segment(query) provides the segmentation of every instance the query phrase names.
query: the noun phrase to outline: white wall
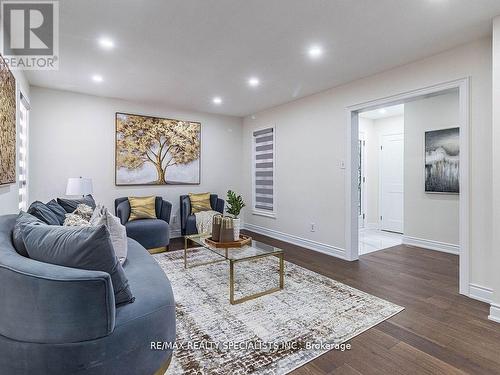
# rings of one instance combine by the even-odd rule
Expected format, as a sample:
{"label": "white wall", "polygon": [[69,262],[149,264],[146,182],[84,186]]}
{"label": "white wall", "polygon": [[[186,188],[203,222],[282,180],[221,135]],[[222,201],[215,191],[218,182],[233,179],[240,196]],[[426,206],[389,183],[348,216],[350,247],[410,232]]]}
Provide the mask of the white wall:
{"label": "white wall", "polygon": [[425,193],[425,178],[424,167],[425,163],[424,142],[424,133],[428,131],[455,127],[459,126],[459,99],[458,92],[417,100],[406,104],[404,117],[405,127],[405,161],[404,165],[405,173],[404,184],[405,188],[404,209],[404,232],[405,236],[455,245],[459,245],[459,195],[447,194],[433,194]]}
{"label": "white wall", "polygon": [[[138,195],[161,195],[173,204],[172,215],[179,215],[179,195],[191,192],[215,192],[225,199],[228,188],[240,191],[242,127],[242,122],[240,118],[191,112],[112,99],[98,97],[36,87],[32,87],[31,94],[32,111],[31,115],[30,134],[32,141],[30,147],[30,201],[38,200],[45,201],[64,195],[67,178],[81,176],[93,178],[94,198],[110,208],[114,207],[114,199],[118,197]],[[187,186],[147,186],[119,187],[114,185],[115,112],[122,112],[198,121],[202,124],[201,160],[202,166],[201,185]],[[172,230],[180,228],[178,219]]]}
{"label": "white wall", "polygon": [[[471,77],[471,132],[470,136],[471,206],[471,244],[471,282],[488,287],[492,287],[493,277],[489,264],[492,258],[491,225],[492,174],[491,117],[492,106],[491,81],[491,38],[485,38],[426,59],[419,61],[282,105],[244,118],[243,192],[247,200],[251,198],[251,134],[253,129],[270,125],[276,125],[276,165],[277,215],[275,219],[253,215],[247,209],[244,220],[258,228],[264,228],[305,239],[312,245],[343,252],[345,245],[345,170],[340,168],[340,162],[346,159],[346,144],[348,119],[346,107],[466,77]],[[310,232],[310,222],[316,223],[316,232]]]}
{"label": "white wall", "polygon": [[381,138],[383,135],[398,134],[404,134],[404,116],[394,116],[373,120],[360,117],[359,122],[359,126],[360,132],[364,132],[365,136],[366,158],[365,172],[366,180],[365,186],[366,192],[366,222],[369,227],[374,227],[379,225],[379,202],[380,198],[379,193],[380,154]]}
{"label": "white wall", "polygon": [[25,96],[29,98],[30,92],[30,87],[28,81],[27,81],[23,72],[19,70],[11,70],[16,80],[16,107],[17,111],[16,116],[16,183],[14,184],[0,186],[0,215],[15,213],[19,212],[19,200],[18,177],[18,166],[19,122],[20,94],[21,90]]}

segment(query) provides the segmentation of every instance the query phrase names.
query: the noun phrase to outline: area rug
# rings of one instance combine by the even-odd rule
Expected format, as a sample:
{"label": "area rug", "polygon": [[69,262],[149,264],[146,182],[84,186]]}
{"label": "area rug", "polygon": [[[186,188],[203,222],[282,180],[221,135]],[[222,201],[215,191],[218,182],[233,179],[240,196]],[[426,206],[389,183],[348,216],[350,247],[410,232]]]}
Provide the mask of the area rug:
{"label": "area rug", "polygon": [[[183,250],[153,255],[171,281],[176,301],[177,325],[177,341],[172,362],[166,375],[192,374],[285,374],[301,366],[331,349],[344,350],[348,340],[403,310],[400,306],[358,290],[289,262],[285,262],[285,290],[232,306],[229,302],[229,264],[225,262],[185,269],[183,263]],[[235,264],[236,298],[270,288],[278,285],[278,258],[273,257]],[[190,265],[218,258],[211,252],[202,248],[190,250],[188,257]]]}

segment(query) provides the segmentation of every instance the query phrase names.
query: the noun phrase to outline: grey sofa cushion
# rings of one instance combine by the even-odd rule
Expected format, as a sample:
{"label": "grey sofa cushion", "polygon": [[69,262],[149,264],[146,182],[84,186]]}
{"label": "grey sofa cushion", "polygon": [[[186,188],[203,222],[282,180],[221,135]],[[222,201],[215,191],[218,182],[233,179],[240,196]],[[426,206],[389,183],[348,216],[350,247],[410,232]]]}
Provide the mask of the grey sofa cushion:
{"label": "grey sofa cushion", "polygon": [[27,211],[30,214],[34,216],[47,224],[52,225],[60,225],[58,217],[52,211],[52,210],[43,203],[39,201],[34,201],[30,206]]}
{"label": "grey sofa cushion", "polygon": [[137,241],[147,249],[151,249],[159,247],[163,247],[169,245],[169,224],[163,220],[157,219],[141,219],[128,222],[125,224],[127,236]]}
{"label": "grey sofa cushion", "polygon": [[12,241],[15,248],[18,254],[23,255],[21,256],[29,257],[28,253],[24,244],[22,236],[22,230],[25,226],[29,224],[40,225],[47,225],[45,223],[34,216],[25,212],[21,211],[16,219],[16,222],[12,234]]}
{"label": "grey sofa cushion", "polygon": [[65,209],[59,204],[57,202],[54,198],[52,200],[46,203],[46,206],[55,214],[59,221],[59,223],[61,226],[64,222],[66,213],[67,213]]}
{"label": "grey sofa cushion", "polygon": [[22,237],[30,258],[43,262],[81,269],[107,272],[111,276],[114,292],[116,306],[134,301],[126,276],[122,267],[114,253],[109,233],[105,226],[91,227],[64,227],[44,226],[28,224],[22,230]]}
{"label": "grey sofa cushion", "polygon": [[95,209],[96,205],[95,201],[91,194],[79,199],[57,198],[57,202],[65,209],[67,213],[71,213],[76,210],[78,205],[80,204],[84,204],[89,206],[93,209]]}

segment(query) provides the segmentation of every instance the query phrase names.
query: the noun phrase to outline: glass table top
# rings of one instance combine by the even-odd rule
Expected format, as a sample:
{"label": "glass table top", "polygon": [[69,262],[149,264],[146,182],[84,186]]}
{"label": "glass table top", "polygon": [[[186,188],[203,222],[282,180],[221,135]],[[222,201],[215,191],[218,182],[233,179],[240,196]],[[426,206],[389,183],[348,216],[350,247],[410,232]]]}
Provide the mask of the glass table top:
{"label": "glass table top", "polygon": [[254,240],[253,239],[251,245],[246,245],[240,248],[217,248],[204,241],[212,236],[209,234],[197,234],[193,235],[185,236],[185,238],[190,240],[199,245],[229,260],[237,260],[262,256],[283,253],[282,249]]}

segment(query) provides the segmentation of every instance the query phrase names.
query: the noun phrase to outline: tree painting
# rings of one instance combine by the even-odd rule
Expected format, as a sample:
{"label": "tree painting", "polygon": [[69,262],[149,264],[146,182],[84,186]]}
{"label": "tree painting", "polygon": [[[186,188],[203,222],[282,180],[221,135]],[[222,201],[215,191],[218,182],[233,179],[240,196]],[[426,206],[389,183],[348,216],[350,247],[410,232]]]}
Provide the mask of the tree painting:
{"label": "tree painting", "polygon": [[120,113],[116,113],[116,185],[153,184],[157,185],[174,184],[199,184],[200,139],[201,127],[200,123]]}

